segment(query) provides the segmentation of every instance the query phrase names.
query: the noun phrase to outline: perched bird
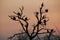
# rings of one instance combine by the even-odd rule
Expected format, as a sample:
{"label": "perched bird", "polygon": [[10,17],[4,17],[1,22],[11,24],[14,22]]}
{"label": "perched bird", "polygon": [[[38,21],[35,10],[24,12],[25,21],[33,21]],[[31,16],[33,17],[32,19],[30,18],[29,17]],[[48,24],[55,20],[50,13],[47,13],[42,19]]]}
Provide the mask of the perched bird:
{"label": "perched bird", "polygon": [[45,12],[48,12],[48,9],[46,9]]}
{"label": "perched bird", "polygon": [[12,16],[9,16],[11,19],[16,20],[16,17]]}
{"label": "perched bird", "polygon": [[46,24],[46,20],[43,20],[44,24],[45,26]]}
{"label": "perched bird", "polygon": [[43,7],[44,5],[42,2],[41,6]]}
{"label": "perched bird", "polygon": [[18,12],[17,15],[20,16],[22,15]]}
{"label": "perched bird", "polygon": [[12,19],[15,20],[16,20],[16,17],[13,16]]}
{"label": "perched bird", "polygon": [[40,13],[36,12],[35,15],[38,20],[39,20],[38,15]]}
{"label": "perched bird", "polygon": [[40,13],[36,12],[36,16],[37,15]]}
{"label": "perched bird", "polygon": [[27,18],[26,16],[25,21],[29,19]]}
{"label": "perched bird", "polygon": [[52,32],[55,30],[51,29],[51,33]]}

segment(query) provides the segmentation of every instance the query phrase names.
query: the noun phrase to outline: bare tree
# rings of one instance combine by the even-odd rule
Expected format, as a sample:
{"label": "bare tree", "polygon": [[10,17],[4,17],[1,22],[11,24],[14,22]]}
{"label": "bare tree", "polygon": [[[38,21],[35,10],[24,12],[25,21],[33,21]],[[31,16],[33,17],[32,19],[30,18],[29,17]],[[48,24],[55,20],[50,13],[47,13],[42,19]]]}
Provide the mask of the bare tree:
{"label": "bare tree", "polygon": [[[28,17],[23,16],[23,12],[24,8],[22,5],[22,8],[18,8],[20,9],[20,12],[16,13],[17,12],[12,12],[17,15],[9,16],[12,20],[17,21],[20,23],[22,28],[23,28],[24,32],[25,33],[26,33],[30,40],[32,40],[37,36],[39,38],[37,35],[40,34],[44,34],[49,33],[49,35],[48,39],[49,39],[51,34],[52,34],[53,30],[52,29],[50,33],[49,30],[51,29],[46,29],[45,26],[46,28],[46,24],[49,19],[49,17],[47,21],[46,19],[47,18],[45,13],[45,15],[42,14],[44,13],[46,12],[47,14],[48,10],[49,9],[45,9],[45,10],[43,13],[43,10],[42,10],[44,6],[44,4],[42,3],[40,8],[40,12],[36,12],[35,15],[35,16],[37,20],[37,24],[33,25],[33,29],[31,35],[28,30],[30,29],[28,29],[29,25],[29,24],[28,20],[29,21]],[[17,34],[16,34],[13,36],[8,38],[10,39],[17,35],[21,34],[19,33]],[[39,32],[42,30],[46,30],[46,32],[41,32],[43,33]],[[40,17],[37,16],[40,14]],[[23,23],[24,21],[25,23],[26,24]],[[23,22],[22,23],[22,21],[23,21]],[[42,23],[42,21],[43,21],[43,22]],[[42,26],[39,26],[40,25]],[[20,40],[20,39],[19,38],[19,40]]]}

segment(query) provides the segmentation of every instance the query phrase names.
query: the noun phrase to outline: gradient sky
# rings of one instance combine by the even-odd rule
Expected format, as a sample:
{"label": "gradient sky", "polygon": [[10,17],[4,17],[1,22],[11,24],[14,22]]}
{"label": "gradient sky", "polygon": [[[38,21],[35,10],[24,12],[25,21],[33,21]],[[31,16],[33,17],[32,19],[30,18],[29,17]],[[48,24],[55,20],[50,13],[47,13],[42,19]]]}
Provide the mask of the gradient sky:
{"label": "gradient sky", "polygon": [[[34,16],[34,12],[39,11],[40,5],[42,3],[42,0],[0,0],[0,34],[1,36],[9,36],[20,31],[22,31],[21,25],[19,24],[19,22],[15,22],[16,21],[10,20],[10,18],[8,17],[8,15],[14,15],[13,11],[15,11],[18,12],[19,11],[19,7],[22,7],[22,4],[24,6],[24,15],[26,15],[27,17],[30,18],[30,22],[31,24],[36,23],[36,21]],[[47,16],[51,19],[49,21],[47,25],[47,27],[56,29],[56,31],[57,31],[58,35],[60,33],[60,0],[44,0],[45,7],[44,7],[45,10],[47,8],[49,9],[49,12],[47,13]],[[31,25],[29,26],[31,30],[32,28]],[[33,18],[32,17],[33,17]],[[33,19],[34,18],[34,19]]]}

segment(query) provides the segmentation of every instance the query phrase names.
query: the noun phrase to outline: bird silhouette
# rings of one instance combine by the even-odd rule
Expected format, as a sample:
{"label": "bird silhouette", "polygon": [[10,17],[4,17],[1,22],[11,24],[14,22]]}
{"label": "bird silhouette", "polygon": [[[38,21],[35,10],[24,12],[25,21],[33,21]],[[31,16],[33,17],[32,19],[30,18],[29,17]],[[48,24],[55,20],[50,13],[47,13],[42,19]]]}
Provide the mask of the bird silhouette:
{"label": "bird silhouette", "polygon": [[51,33],[52,32],[55,30],[51,29]]}
{"label": "bird silhouette", "polygon": [[48,9],[46,9],[45,12],[48,12]]}
{"label": "bird silhouette", "polygon": [[17,15],[20,16],[22,15],[18,12]]}
{"label": "bird silhouette", "polygon": [[25,20],[26,21],[29,19],[26,17]]}
{"label": "bird silhouette", "polygon": [[16,20],[16,17],[12,17],[13,20]]}
{"label": "bird silhouette", "polygon": [[16,20],[16,17],[14,16],[9,16],[11,19]]}
{"label": "bird silhouette", "polygon": [[41,6],[43,7],[44,5],[42,2]]}
{"label": "bird silhouette", "polygon": [[44,24],[45,26],[46,24],[46,20],[43,20]]}
{"label": "bird silhouette", "polygon": [[40,13],[36,12],[36,16],[37,15]]}

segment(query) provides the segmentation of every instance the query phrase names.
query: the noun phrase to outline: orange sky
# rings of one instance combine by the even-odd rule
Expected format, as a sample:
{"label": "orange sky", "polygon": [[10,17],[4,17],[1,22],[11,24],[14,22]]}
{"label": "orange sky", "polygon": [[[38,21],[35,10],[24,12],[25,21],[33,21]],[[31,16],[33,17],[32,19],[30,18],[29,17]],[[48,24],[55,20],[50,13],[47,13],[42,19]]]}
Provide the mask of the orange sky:
{"label": "orange sky", "polygon": [[[19,25],[19,22],[15,22],[16,21],[10,20],[10,18],[8,17],[8,15],[15,15],[13,14],[13,11],[15,11],[18,12],[19,11],[19,7],[21,7],[23,5],[24,6],[24,15],[26,15],[28,18],[31,18],[30,20],[30,23],[34,24],[33,23],[36,23],[36,20],[34,19],[33,18],[36,18],[34,17],[34,12],[39,11],[39,8],[42,1],[42,0],[0,0],[0,36],[2,34],[2,35],[10,35],[19,32],[20,30],[22,30],[20,25]],[[50,18],[50,21],[48,22],[48,25],[50,28],[53,28],[57,30],[57,33],[60,33],[60,0],[44,0],[44,4],[45,4],[44,10],[45,8],[48,8],[49,9],[49,11],[47,15]],[[31,25],[30,25],[30,29],[31,29]],[[19,26],[20,26],[20,29]],[[32,18],[33,17],[33,18]],[[32,21],[33,20],[33,21]]]}

